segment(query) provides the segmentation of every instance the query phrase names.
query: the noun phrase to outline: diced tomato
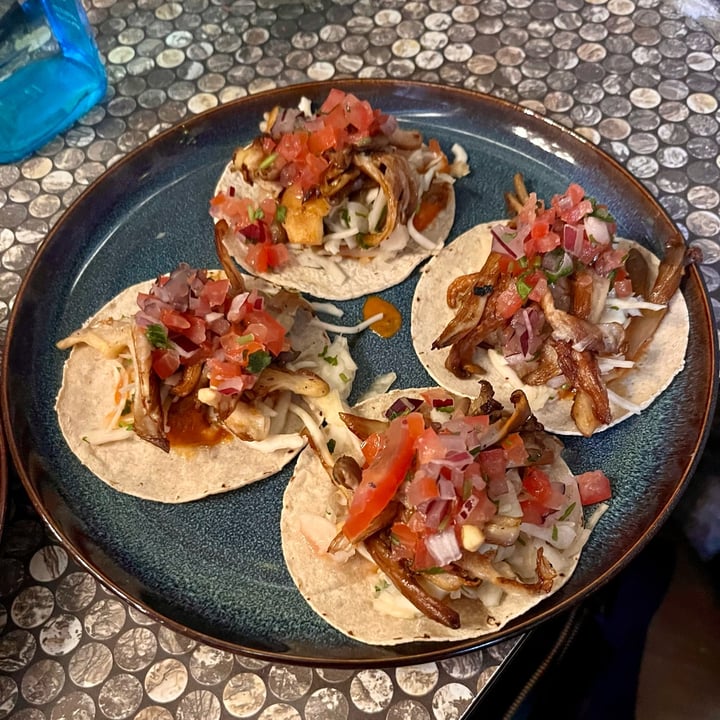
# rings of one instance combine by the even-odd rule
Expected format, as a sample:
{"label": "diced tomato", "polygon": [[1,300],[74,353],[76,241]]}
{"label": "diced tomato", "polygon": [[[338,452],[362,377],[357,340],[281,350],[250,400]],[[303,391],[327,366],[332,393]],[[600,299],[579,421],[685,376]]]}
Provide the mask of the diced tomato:
{"label": "diced tomato", "polygon": [[332,127],[328,126],[324,126],[311,134],[308,140],[308,147],[311,153],[318,155],[326,151],[335,147],[337,143],[336,135]]}
{"label": "diced tomato", "polygon": [[270,243],[256,243],[247,245],[247,253],[245,259],[251,269],[261,273],[267,272],[269,267],[268,252],[271,245]]}
{"label": "diced tomato", "polygon": [[384,434],[386,440],[370,465],[364,469],[362,479],[354,494],[348,510],[348,517],[343,528],[343,533],[352,543],[358,539],[372,521],[389,503],[411,466],[414,458],[414,442],[425,429],[424,417],[418,413],[411,413],[392,420]]}
{"label": "diced tomato", "polygon": [[591,200],[583,200],[573,207],[570,211],[561,214],[562,219],[571,224],[579,223],[579,222],[593,211]]}
{"label": "diced tomato", "polygon": [[487,450],[483,450],[476,455],[476,461],[480,464],[483,473],[489,481],[498,480],[502,481],[505,479],[506,467],[506,455],[503,448],[497,447]]}
{"label": "diced tomato", "polygon": [[628,277],[621,280],[615,280],[613,286],[615,293],[618,298],[625,298],[630,297],[633,293],[632,283],[631,279]]}
{"label": "diced tomato", "polygon": [[541,526],[544,520],[544,515],[548,510],[540,503],[533,499],[521,500],[520,504],[523,515],[523,522],[529,523]]}
{"label": "diced tomato", "polygon": [[355,131],[361,135],[367,135],[374,120],[374,115],[372,107],[367,101],[361,100],[350,94],[348,94],[345,101],[345,106],[347,125],[353,127]]}
{"label": "diced tomato", "polygon": [[189,314],[185,316],[189,324],[188,328],[179,331],[183,336],[187,338],[196,345],[200,345],[205,342],[207,335],[207,327],[205,322],[202,318]]}
{"label": "diced tomato", "polygon": [[419,537],[416,543],[415,554],[412,565],[415,570],[419,571],[432,569],[438,565],[426,546],[424,538]]}
{"label": "diced tomato", "polygon": [[371,433],[362,444],[361,448],[364,456],[366,465],[371,464],[384,443],[383,435],[380,433]]}
{"label": "diced tomato", "polygon": [[152,363],[153,371],[163,380],[169,377],[178,370],[180,363],[179,355],[175,349],[157,349],[152,351]]}
{"label": "diced tomato", "polygon": [[277,355],[285,349],[285,343],[286,329],[274,317],[264,310],[252,310],[245,316],[246,328],[246,332],[252,333],[259,341],[263,343],[272,354]]}
{"label": "diced tomato", "polygon": [[536,466],[531,466],[525,469],[522,480],[523,489],[537,502],[546,507],[547,507],[553,495],[553,489],[548,475],[542,470]]}
{"label": "diced tomato", "polygon": [[207,302],[211,308],[219,307],[224,304],[230,284],[227,279],[222,279],[218,280],[208,280],[201,291],[200,297]]}
{"label": "diced tomato", "polygon": [[392,525],[390,538],[391,538],[393,556],[397,559],[405,559],[412,560],[415,555],[415,550],[418,538],[417,534],[405,523],[396,522]]}
{"label": "diced tomato", "polygon": [[610,499],[612,494],[609,480],[603,471],[599,470],[595,470],[581,474],[576,477],[580,494],[581,501],[583,505],[588,505]]}
{"label": "diced tomato", "polygon": [[232,227],[247,225],[250,218],[253,204],[251,200],[245,197],[235,196],[230,196],[222,192],[211,199],[211,215],[216,218],[224,217]]}
{"label": "diced tomato", "polygon": [[432,460],[443,458],[446,453],[446,449],[438,435],[432,427],[425,430],[416,441],[415,445],[417,452],[417,457],[418,465],[422,465]]}
{"label": "diced tomato", "polygon": [[523,305],[523,300],[518,291],[515,283],[511,283],[498,295],[497,302],[497,311],[500,316],[505,319],[510,319]]}
{"label": "diced tomato", "polygon": [[346,93],[338,89],[332,88],[319,110],[320,113],[327,114],[337,106],[342,104],[346,96]]}
{"label": "diced tomato", "polygon": [[267,263],[269,268],[274,269],[281,267],[287,263],[289,259],[289,251],[287,245],[283,243],[271,243],[267,248]]}
{"label": "diced tomato", "polygon": [[407,490],[407,499],[410,505],[416,508],[421,507],[429,501],[438,497],[439,493],[437,481],[433,478],[423,473],[416,473],[415,477],[408,483]]}
{"label": "diced tomato", "polygon": [[315,186],[320,184],[323,175],[328,167],[328,162],[323,158],[309,153],[306,157],[300,176],[300,183],[303,190],[307,190]]}
{"label": "diced tomato", "polygon": [[276,150],[280,156],[289,162],[304,159],[308,152],[308,138],[309,136],[307,132],[298,131],[298,132],[285,133],[281,138],[277,146]]}
{"label": "diced tomato", "polygon": [[215,358],[210,358],[207,362],[207,367],[211,386],[217,387],[223,382],[232,378],[236,378],[243,373],[238,363],[231,361],[222,361]]}
{"label": "diced tomato", "polygon": [[456,516],[456,521],[458,525],[468,524],[481,526],[497,514],[497,505],[490,500],[485,491],[475,491],[473,496],[477,497],[477,503],[469,513],[462,519]]}
{"label": "diced tomato", "polygon": [[529,300],[536,302],[540,302],[542,298],[548,290],[548,283],[547,276],[543,275],[542,277],[538,278],[529,296]]}
{"label": "diced tomato", "polygon": [[561,242],[561,238],[559,234],[553,231],[549,231],[535,240],[535,250],[539,253],[546,253],[551,251],[560,246]]}
{"label": "diced tomato", "polygon": [[263,219],[265,220],[266,224],[270,224],[273,220],[277,211],[277,201],[272,197],[267,197],[262,200],[260,204],[260,208],[263,213]]}
{"label": "diced tomato", "polygon": [[185,318],[183,314],[174,311],[168,308],[161,308],[160,319],[163,325],[169,330],[174,330],[181,331],[190,328],[190,324],[189,320]]}
{"label": "diced tomato", "polygon": [[528,455],[522,438],[519,433],[511,433],[501,442],[501,446],[505,455],[506,463],[506,467],[519,467],[524,466],[527,462]]}
{"label": "diced tomato", "polygon": [[582,201],[585,196],[585,191],[579,184],[575,183],[571,183],[567,189],[566,194],[570,199],[573,205],[576,205]]}

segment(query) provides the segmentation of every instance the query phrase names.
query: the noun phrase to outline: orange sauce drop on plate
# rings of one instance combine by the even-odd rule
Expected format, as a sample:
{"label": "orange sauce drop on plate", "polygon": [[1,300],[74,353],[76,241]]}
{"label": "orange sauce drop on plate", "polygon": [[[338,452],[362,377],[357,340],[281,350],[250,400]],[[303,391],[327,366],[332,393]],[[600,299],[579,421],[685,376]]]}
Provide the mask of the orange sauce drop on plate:
{"label": "orange sauce drop on plate", "polygon": [[370,325],[370,329],[383,338],[390,338],[398,332],[402,323],[402,318],[398,309],[391,303],[377,296],[373,295],[366,298],[363,308],[363,317],[366,320],[379,313],[383,313],[383,318]]}

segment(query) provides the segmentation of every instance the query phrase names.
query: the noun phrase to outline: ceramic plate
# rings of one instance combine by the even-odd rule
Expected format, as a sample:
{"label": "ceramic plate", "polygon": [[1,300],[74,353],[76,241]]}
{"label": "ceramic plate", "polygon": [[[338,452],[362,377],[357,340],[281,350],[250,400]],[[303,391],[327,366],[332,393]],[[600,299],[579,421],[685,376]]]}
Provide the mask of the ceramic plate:
{"label": "ceramic plate", "polygon": [[[694,469],[706,437],[715,395],[715,338],[709,305],[697,270],[691,269],[683,286],[691,316],[690,352],[685,370],[646,412],[589,440],[568,439],[566,457],[575,472],[601,466],[613,480],[615,493],[609,510],[595,530],[574,576],[559,592],[498,633],[463,642],[378,648],[354,643],[328,626],[307,607],[284,568],[278,531],[282,492],[290,470],[235,492],[179,506],[158,504],[118,494],[86,471],[67,448],[59,432],[53,407],[65,356],[53,346],[114,295],[132,283],[171,269],[182,260],[196,266],[216,266],[208,204],[217,178],[236,146],[253,138],[262,114],[274,105],[294,106],[303,95],[322,102],[332,84],[311,84],[245,98],[196,117],[159,136],[118,162],[69,209],[40,249],[17,298],[9,330],[2,386],[10,446],[28,492],[42,515],[82,563],[133,604],[177,630],[213,645],[267,659],[322,665],[375,666],[431,660],[462,652],[525,630],[591,592],[627,563],[663,523]],[[619,233],[661,252],[663,240],[674,231],[671,222],[642,186],[594,146],[539,116],[496,99],[466,91],[404,82],[351,81],[334,83],[439,140],[446,149],[457,142],[467,150],[473,173],[457,183],[457,217],[451,238],[477,223],[503,217],[503,194],[518,169],[545,198],[564,190],[572,180],[607,203],[619,221]],[[400,388],[432,384],[414,354],[408,331],[415,276],[383,294],[403,311],[403,330],[388,342],[368,332],[350,342],[360,369],[353,396],[363,393],[377,374],[395,370]],[[360,320],[362,300],[342,303],[348,325]]]}

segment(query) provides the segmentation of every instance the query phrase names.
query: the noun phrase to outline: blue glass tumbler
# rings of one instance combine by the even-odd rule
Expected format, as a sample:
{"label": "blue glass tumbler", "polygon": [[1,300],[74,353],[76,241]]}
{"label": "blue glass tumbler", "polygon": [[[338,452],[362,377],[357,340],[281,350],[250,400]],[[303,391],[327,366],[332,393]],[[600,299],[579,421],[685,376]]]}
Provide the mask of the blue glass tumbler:
{"label": "blue glass tumbler", "polygon": [[107,86],[107,77],[84,10],[79,0],[0,0],[0,164],[23,158],[66,129],[104,97]]}

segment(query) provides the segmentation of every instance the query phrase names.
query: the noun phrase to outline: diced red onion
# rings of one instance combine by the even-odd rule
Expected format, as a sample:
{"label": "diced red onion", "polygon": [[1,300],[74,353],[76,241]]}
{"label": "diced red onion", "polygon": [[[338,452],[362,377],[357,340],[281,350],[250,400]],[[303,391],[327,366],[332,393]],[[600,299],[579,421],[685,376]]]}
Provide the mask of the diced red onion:
{"label": "diced red onion", "polygon": [[608,223],[597,217],[591,215],[586,217],[584,221],[585,231],[589,237],[597,243],[605,245],[611,241],[610,228]]}
{"label": "diced red onion", "polygon": [[425,541],[426,547],[429,553],[433,558],[438,566],[442,567],[460,559],[462,554],[455,532],[454,527],[450,527],[440,533],[429,535]]}
{"label": "diced red onion", "polygon": [[446,478],[441,477],[438,482],[438,486],[439,498],[442,500],[454,500],[456,496],[455,486],[453,485],[452,481]]}
{"label": "diced red onion", "polygon": [[584,235],[585,230],[583,225],[574,225],[566,224],[563,228],[563,248],[571,254],[575,256],[580,255],[583,247]]}
{"label": "diced red onion", "polygon": [[514,259],[518,259],[524,256],[524,239],[528,234],[521,235],[520,231],[513,230],[505,225],[496,225],[491,228],[492,240],[492,250],[508,256]]}
{"label": "diced red onion", "polygon": [[465,500],[457,514],[458,519],[462,522],[466,521],[467,519],[480,502],[480,497],[473,493]]}
{"label": "diced red onion", "polygon": [[450,407],[454,405],[454,400],[451,398],[446,398],[442,399],[440,398],[436,398],[432,400],[432,407],[437,408]]}
{"label": "diced red onion", "polygon": [[232,299],[230,307],[227,314],[227,317],[230,322],[238,322],[241,318],[240,310],[249,296],[248,291],[237,295]]}
{"label": "diced red onion", "polygon": [[417,398],[401,397],[396,400],[385,413],[385,416],[389,419],[414,411],[422,404],[422,400]]}
{"label": "diced red onion", "polygon": [[433,530],[438,528],[448,511],[450,503],[446,500],[436,499],[431,501],[428,505],[426,512],[425,524],[428,529]]}

